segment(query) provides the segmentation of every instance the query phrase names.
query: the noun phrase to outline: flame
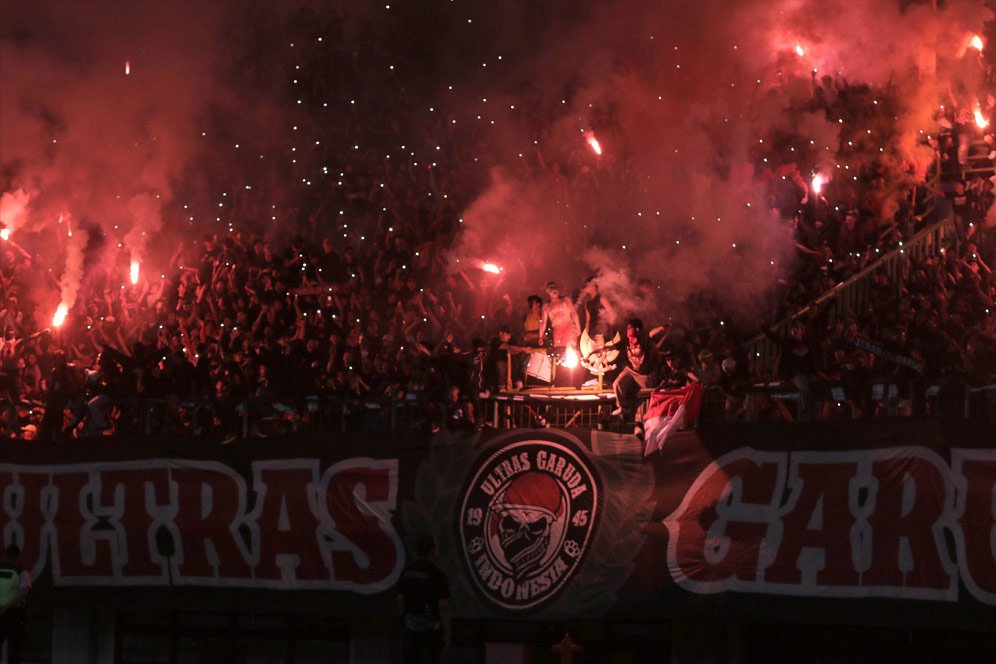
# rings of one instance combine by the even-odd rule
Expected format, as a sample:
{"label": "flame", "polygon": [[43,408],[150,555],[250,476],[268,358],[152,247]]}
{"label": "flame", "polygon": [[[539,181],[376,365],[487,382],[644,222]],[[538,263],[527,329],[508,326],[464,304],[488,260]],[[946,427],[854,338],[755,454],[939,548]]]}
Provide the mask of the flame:
{"label": "flame", "polygon": [[572,369],[578,366],[579,362],[579,356],[573,347],[568,346],[561,364],[566,368]]}
{"label": "flame", "polygon": [[490,262],[482,262],[481,267],[482,270],[493,274],[500,274],[501,268],[495,264]]}
{"label": "flame", "polygon": [[126,60],[125,65],[125,73],[126,75],[130,75],[130,61]]}
{"label": "flame", "polygon": [[970,43],[971,46],[981,53],[983,51],[984,45],[983,41],[980,35],[977,34],[972,36]]}
{"label": "flame", "polygon": [[826,181],[824,177],[819,174],[815,174],[812,179],[812,189],[815,194],[819,194],[823,185],[824,185]]}
{"label": "flame", "polygon": [[68,314],[68,306],[64,303],[60,303],[57,308],[52,320],[52,326],[57,328],[62,326]]}
{"label": "flame", "polygon": [[139,269],[140,265],[138,261],[132,260],[130,266],[130,280],[133,285],[138,283],[139,276]]}
{"label": "flame", "polygon": [[803,48],[800,44],[797,43],[794,47],[794,50],[796,54],[800,57],[804,56],[805,52]]}
{"label": "flame", "polygon": [[990,122],[983,114],[980,106],[978,104],[974,110],[974,117],[976,125],[981,129],[983,129],[989,126]]}
{"label": "flame", "polygon": [[586,141],[596,155],[601,156],[603,152],[599,142],[593,133],[594,132],[585,132],[586,137]]}
{"label": "flame", "polygon": [[3,241],[9,240],[10,234],[10,229],[8,228],[2,228],[4,229],[0,229],[0,240],[5,240]]}

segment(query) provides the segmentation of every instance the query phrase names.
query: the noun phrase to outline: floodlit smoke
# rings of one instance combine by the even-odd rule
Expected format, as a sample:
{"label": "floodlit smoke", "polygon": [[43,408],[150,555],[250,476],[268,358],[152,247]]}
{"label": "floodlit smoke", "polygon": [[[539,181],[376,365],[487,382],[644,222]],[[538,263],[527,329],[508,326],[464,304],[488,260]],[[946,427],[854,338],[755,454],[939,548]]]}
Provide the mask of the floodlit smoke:
{"label": "floodlit smoke", "polygon": [[[665,3],[612,2],[552,9],[533,28],[540,37],[531,43],[495,44],[495,52],[527,50],[520,66],[507,65],[465,96],[462,106],[498,119],[481,150],[499,155],[488,189],[462,213],[464,234],[458,255],[475,255],[482,246],[499,247],[504,261],[529,266],[519,277],[532,291],[551,278],[578,287],[594,268],[624,306],[647,306],[646,296],[635,300],[637,278],[648,278],[661,315],[692,315],[704,300],[754,321],[795,252],[787,218],[809,189],[802,173],[823,173],[823,194],[856,203],[860,173],[884,173],[889,183],[923,176],[932,154],[923,134],[935,126],[939,104],[955,99],[962,109],[970,109],[982,88],[983,70],[958,49],[993,16],[982,1],[968,0],[936,4],[834,2]],[[850,103],[872,109],[863,116],[839,118],[829,109],[849,106],[840,97],[857,90],[867,97]],[[530,105],[551,110],[554,119],[538,129],[516,109]],[[529,22],[529,16],[489,14],[495,35],[509,35],[503,26]],[[887,188],[872,216],[886,220],[896,206],[899,191]],[[592,263],[592,247],[613,261]],[[774,189],[789,192],[786,201],[772,200]],[[590,140],[596,133],[604,151],[600,157]]]}
{"label": "floodlit smoke", "polygon": [[[55,236],[68,237],[58,217],[65,210],[93,225],[113,244],[124,243],[139,256],[164,225],[163,212],[175,196],[174,185],[183,174],[196,149],[197,129],[206,104],[211,100],[219,48],[218,32],[222,6],[217,3],[151,2],[66,2],[0,3],[0,76],[2,115],[0,126],[0,155],[3,223],[19,231],[21,244],[59,278],[62,302],[71,306],[86,274],[81,268],[88,233],[53,242]],[[27,294],[43,309],[54,306],[41,291]],[[89,256],[87,260],[112,260],[109,256]],[[166,257],[173,246],[160,243]]]}
{"label": "floodlit smoke", "polygon": [[131,253],[133,260],[138,261],[145,257],[147,243],[151,238],[156,236],[162,225],[162,206],[161,199],[146,193],[133,196],[128,202],[126,207],[131,219],[131,228],[124,238],[124,245]]}
{"label": "floodlit smoke", "polygon": [[22,189],[5,192],[0,196],[0,222],[10,234],[23,223],[27,216],[27,207],[31,199],[31,195]]}
{"label": "floodlit smoke", "polygon": [[[585,250],[582,259],[583,263],[593,270],[592,280],[597,287],[602,298],[611,304],[604,314],[609,324],[615,326],[629,317],[640,315],[658,314],[653,310],[653,302],[640,297],[637,282],[632,273],[625,257],[616,252],[596,247]],[[584,303],[580,297],[577,303],[579,307]]]}
{"label": "floodlit smoke", "polygon": [[[59,311],[63,311],[61,318],[65,319],[65,312],[71,310],[74,306],[81,286],[86,258],[86,251],[91,235],[87,232],[77,232],[69,234],[65,247],[65,263],[59,285],[60,295]],[[67,219],[67,223],[72,223],[71,219]]]}
{"label": "floodlit smoke", "polygon": [[[805,175],[819,173],[826,196],[856,204],[857,173],[884,172],[889,182],[922,178],[934,153],[925,141],[942,103],[970,120],[985,77],[978,33],[993,14],[981,0],[868,3],[844,1],[646,3],[633,0],[551,0],[541,3],[465,3],[458,21],[449,3],[347,3],[351,31],[364,43],[389,42],[398,59],[397,85],[360,81],[364,94],[429,103],[462,160],[448,164],[443,150],[435,173],[450,179],[451,193],[479,192],[462,209],[461,237],[452,255],[499,265],[505,287],[538,293],[552,279],[572,290],[594,273],[604,296],[616,305],[616,314],[650,312],[654,317],[706,315],[714,303],[753,319],[795,253],[786,219],[810,188]],[[314,190],[333,186],[334,173],[350,170],[354,154],[378,148],[379,133],[339,110],[298,123],[281,104],[323,109],[325,78],[350,77],[323,57],[310,63],[284,35],[293,30],[308,40],[327,36],[312,3],[276,3],[147,1],[131,2],[0,2],[0,167],[0,221],[60,279],[62,302],[72,301],[102,248],[118,246],[156,275],[174,245],[158,238],[242,229],[263,230],[280,241],[302,223],[284,203],[312,181],[297,171],[310,158],[302,137],[321,138],[322,123],[341,122],[356,130],[356,150],[324,162]],[[309,76],[307,90],[299,94],[293,66],[336,69]],[[87,233],[74,233],[56,220],[65,209],[87,222]],[[898,192],[888,189],[873,216],[887,218]],[[870,112],[842,119],[835,110],[860,91],[851,104]],[[353,173],[348,178],[375,182],[381,173]],[[395,132],[398,136],[425,133],[418,125]],[[405,78],[408,69],[418,69],[426,79]]]}

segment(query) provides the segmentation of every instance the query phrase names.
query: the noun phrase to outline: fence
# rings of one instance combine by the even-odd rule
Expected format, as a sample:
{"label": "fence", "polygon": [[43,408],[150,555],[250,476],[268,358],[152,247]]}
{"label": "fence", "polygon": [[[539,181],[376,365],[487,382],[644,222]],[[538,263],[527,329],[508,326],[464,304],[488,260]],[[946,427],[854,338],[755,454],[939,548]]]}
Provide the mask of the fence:
{"label": "fence", "polygon": [[[884,272],[899,289],[899,280],[904,276],[908,268],[910,259],[920,259],[929,255],[939,255],[941,248],[949,248],[957,244],[957,236],[954,225],[950,220],[944,219],[916,233],[909,242],[903,242],[862,271],[837,285],[795,313],[772,326],[772,330],[776,336],[784,335],[792,322],[812,311],[818,310],[832,301],[832,315],[839,318],[862,309],[874,275]],[[772,380],[777,352],[775,344],[766,335],[759,335],[747,343],[746,349],[752,362],[754,376],[760,380]]]}

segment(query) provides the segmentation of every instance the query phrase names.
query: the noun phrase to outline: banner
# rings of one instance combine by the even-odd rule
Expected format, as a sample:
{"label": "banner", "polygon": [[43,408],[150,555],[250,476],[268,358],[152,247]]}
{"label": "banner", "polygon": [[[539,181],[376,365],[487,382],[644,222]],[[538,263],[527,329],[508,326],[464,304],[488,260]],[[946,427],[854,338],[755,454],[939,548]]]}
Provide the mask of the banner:
{"label": "banner", "polygon": [[450,579],[454,614],[460,618],[557,620],[608,618],[625,615],[664,616],[720,598],[722,611],[766,609],[853,620],[864,610],[878,614],[883,600],[896,620],[955,621],[961,626],[990,625],[996,616],[996,559],[993,548],[996,451],[986,447],[991,429],[904,420],[803,425],[758,425],[674,434],[660,454],[646,460],[637,437],[598,431],[525,430],[434,435],[357,434],[258,442],[241,449],[148,446],[142,451],[124,444],[66,447],[63,462],[52,462],[49,448],[4,443],[0,449],[0,537],[23,548],[21,563],[52,593],[100,587],[126,603],[128,593],[144,588],[203,588],[205,593],[257,590],[287,593],[322,590],[321,601],[346,614],[361,605],[374,612],[391,612],[394,586],[407,559],[406,546],[425,533],[434,533],[441,545],[440,565]]}

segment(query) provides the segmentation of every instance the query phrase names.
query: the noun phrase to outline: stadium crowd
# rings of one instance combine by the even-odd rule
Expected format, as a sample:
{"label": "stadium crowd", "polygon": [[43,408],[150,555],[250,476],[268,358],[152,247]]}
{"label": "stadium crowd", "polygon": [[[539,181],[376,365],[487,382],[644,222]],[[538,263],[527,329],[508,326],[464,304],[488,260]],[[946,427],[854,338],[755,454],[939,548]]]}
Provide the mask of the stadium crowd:
{"label": "stadium crowd", "polygon": [[[296,218],[280,233],[237,230],[178,242],[162,277],[127,285],[128,253],[92,266],[63,327],[43,327],[28,287],[43,280],[41,262],[11,242],[0,243],[0,369],[1,435],[61,443],[80,437],[150,429],[212,436],[225,442],[305,427],[382,428],[400,405],[406,414],[405,427],[481,426],[483,398],[497,391],[539,384],[525,369],[535,347],[578,347],[581,330],[602,334],[603,344],[619,332],[619,358],[604,380],[617,385],[619,421],[639,419],[635,388],[676,388],[694,380],[709,388],[721,420],[743,419],[757,384],[781,379],[799,391],[801,418],[875,415],[890,398],[898,412],[951,414],[966,384],[988,385],[996,374],[995,229],[985,221],[993,200],[993,181],[966,172],[965,134],[954,117],[933,144],[939,165],[924,187],[898,170],[868,168],[860,189],[830,201],[787,167],[771,170],[773,206],[780,210],[798,250],[797,260],[783,268],[778,305],[755,327],[719,326],[723,312],[693,321],[639,320],[659,308],[620,310],[591,282],[558,287],[545,273],[521,288],[478,265],[455,262],[448,252],[460,232],[459,213],[475,196],[473,178],[454,178],[472,160],[446,124],[423,126],[426,145],[447,145],[448,164],[435,169],[383,158],[382,149],[350,150],[359,133],[368,145],[400,145],[413,112],[403,96],[361,100],[362,110],[343,117],[325,146],[301,159],[346,164],[344,186],[308,189]],[[872,273],[862,308],[844,315],[807,305],[942,218],[953,220],[956,232],[940,252],[904,261],[900,274]],[[307,84],[309,103],[340,96],[391,58],[361,33],[352,44],[331,39]],[[585,196],[593,174],[575,164],[548,164],[540,154],[531,167],[560,173],[571,195]],[[814,102],[834,117],[847,118],[868,102],[859,90],[841,86],[832,103],[814,91]],[[747,340],[767,331],[781,352],[777,367],[759,366],[744,348]],[[343,241],[336,210],[354,226]],[[633,286],[635,296],[654,298],[643,280]],[[774,331],[767,326],[788,317],[792,322]],[[773,406],[770,417],[787,415]]]}

